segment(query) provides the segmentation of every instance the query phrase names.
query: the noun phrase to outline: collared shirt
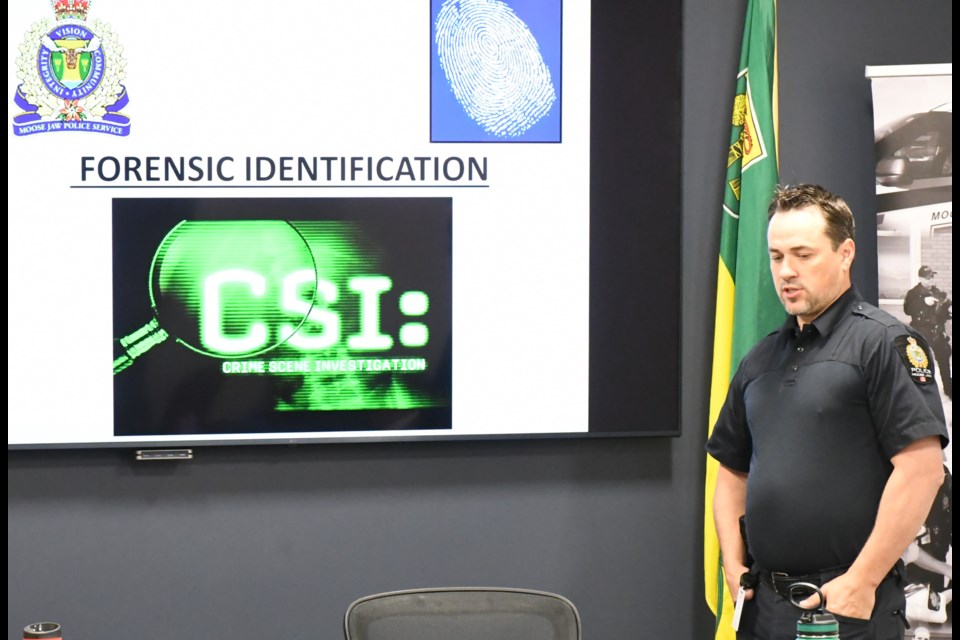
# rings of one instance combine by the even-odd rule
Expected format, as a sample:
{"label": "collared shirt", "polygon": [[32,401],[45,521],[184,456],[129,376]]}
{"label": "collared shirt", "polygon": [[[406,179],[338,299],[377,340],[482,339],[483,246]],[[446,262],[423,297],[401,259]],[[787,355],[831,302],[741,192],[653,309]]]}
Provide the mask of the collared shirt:
{"label": "collared shirt", "polygon": [[802,574],[852,563],[872,530],[882,492],[892,469],[890,459],[912,441],[938,435],[945,446],[947,435],[939,393],[933,377],[932,353],[918,334],[888,314],[868,304],[851,288],[801,331],[794,317],[761,341],[744,358],[734,378],[706,450],[724,466],[747,474],[746,530],[749,549],[758,564],[766,570]]}

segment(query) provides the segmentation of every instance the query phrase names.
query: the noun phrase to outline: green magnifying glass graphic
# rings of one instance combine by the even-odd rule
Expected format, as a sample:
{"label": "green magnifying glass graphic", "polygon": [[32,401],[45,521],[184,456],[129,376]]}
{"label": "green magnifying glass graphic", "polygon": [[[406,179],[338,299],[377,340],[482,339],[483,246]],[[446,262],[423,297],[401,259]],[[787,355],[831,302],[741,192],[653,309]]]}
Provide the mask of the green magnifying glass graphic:
{"label": "green magnifying glass graphic", "polygon": [[139,329],[116,340],[114,375],[126,369],[138,358],[169,338],[198,353],[220,359],[233,359],[253,356],[267,352],[286,342],[305,322],[316,301],[317,267],[311,248],[298,230],[285,220],[184,220],[168,232],[154,254],[149,273],[149,290],[153,317]]}

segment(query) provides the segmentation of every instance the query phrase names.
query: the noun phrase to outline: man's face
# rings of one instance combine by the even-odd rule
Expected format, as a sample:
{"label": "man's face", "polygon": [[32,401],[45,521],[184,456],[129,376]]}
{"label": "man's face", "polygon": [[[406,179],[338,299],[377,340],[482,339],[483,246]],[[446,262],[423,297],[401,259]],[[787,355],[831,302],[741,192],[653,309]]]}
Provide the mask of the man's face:
{"label": "man's face", "polygon": [[826,233],[826,222],[816,206],[775,213],[768,226],[768,243],[772,276],[779,297],[788,313],[796,316],[801,327],[815,319],[850,286],[849,270],[854,258],[855,248],[852,239],[847,239],[835,250]]}

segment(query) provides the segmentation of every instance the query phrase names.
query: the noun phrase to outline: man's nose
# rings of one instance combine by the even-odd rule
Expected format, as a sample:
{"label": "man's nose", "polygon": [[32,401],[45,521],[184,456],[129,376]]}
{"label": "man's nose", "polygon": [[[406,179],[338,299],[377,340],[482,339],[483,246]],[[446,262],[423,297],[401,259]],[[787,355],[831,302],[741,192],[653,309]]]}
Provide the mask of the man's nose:
{"label": "man's nose", "polygon": [[784,257],[781,262],[779,276],[784,279],[789,279],[796,276],[796,271],[793,267],[790,258]]}

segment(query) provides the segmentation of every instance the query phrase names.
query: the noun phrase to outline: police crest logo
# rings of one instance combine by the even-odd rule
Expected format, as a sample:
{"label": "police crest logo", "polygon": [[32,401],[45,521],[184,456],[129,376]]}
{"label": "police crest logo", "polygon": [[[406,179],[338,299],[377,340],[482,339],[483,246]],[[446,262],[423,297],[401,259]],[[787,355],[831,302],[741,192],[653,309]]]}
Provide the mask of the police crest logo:
{"label": "police crest logo", "polygon": [[125,78],[126,64],[122,47],[110,26],[99,20],[86,23],[92,0],[50,0],[55,19],[45,18],[32,25],[20,47],[16,63],[19,83],[14,100],[21,112],[14,117],[13,128],[17,136],[57,131],[86,131],[118,136],[128,136],[130,128],[129,118],[119,112],[128,104],[127,92],[122,82]]}
{"label": "police crest logo", "polygon": [[929,384],[934,381],[933,373],[929,366],[929,359],[926,346],[923,341],[911,336],[899,336],[895,341],[897,351],[906,365],[912,379],[919,384]]}
{"label": "police crest logo", "polygon": [[927,368],[929,361],[923,348],[918,345],[916,339],[912,337],[907,338],[906,354],[910,362],[914,367],[921,368]]}

